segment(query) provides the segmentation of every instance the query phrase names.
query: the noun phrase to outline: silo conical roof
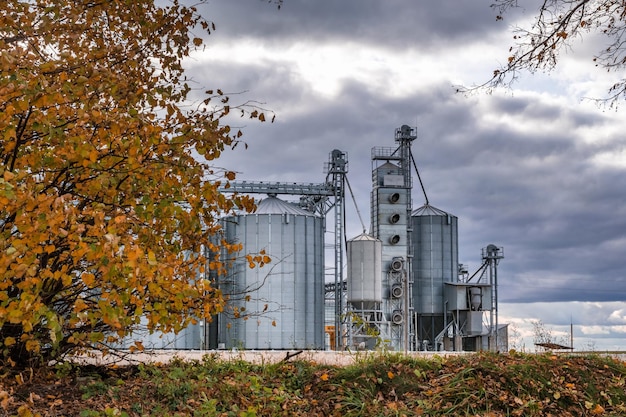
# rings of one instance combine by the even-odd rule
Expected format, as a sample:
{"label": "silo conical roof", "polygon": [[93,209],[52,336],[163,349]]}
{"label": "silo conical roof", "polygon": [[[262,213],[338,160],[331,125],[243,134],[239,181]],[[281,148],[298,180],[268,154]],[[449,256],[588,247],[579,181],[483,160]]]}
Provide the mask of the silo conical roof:
{"label": "silo conical roof", "polygon": [[291,214],[296,215],[311,216],[315,214],[311,212],[273,196],[270,196],[260,201],[257,205],[257,208],[254,214]]}
{"label": "silo conical roof", "polygon": [[395,172],[399,170],[401,168],[397,165],[387,161],[383,164],[376,168],[377,171],[383,171],[383,170]]}
{"label": "silo conical roof", "polygon": [[363,233],[349,240],[350,241],[375,241],[380,240],[370,235],[365,232],[363,232]]}
{"label": "silo conical roof", "polygon": [[411,214],[413,216],[453,216],[453,215],[428,204],[426,204],[414,210]]}

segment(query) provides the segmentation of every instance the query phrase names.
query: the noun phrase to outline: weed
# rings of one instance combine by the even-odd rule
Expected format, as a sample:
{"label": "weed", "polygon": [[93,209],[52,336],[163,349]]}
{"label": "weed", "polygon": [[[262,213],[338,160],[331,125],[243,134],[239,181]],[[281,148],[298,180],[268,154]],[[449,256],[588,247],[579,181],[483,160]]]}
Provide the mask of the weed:
{"label": "weed", "polygon": [[75,365],[69,362],[59,362],[54,365],[54,367],[57,378],[64,378],[70,376],[75,367]]}
{"label": "weed", "polygon": [[96,396],[100,396],[105,394],[109,391],[109,386],[105,381],[98,380],[86,385],[81,387],[82,395],[83,400],[89,399]]}

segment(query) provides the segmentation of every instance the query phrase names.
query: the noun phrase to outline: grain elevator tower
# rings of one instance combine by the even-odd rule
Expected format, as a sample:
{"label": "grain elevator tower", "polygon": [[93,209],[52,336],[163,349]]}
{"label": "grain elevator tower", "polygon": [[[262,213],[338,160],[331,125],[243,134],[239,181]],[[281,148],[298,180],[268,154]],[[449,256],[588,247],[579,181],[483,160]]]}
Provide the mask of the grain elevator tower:
{"label": "grain elevator tower", "polygon": [[379,340],[393,350],[409,350],[412,309],[411,297],[412,277],[411,213],[412,209],[411,196],[412,185],[411,172],[411,154],[410,147],[417,136],[414,128],[404,125],[395,131],[396,147],[376,147],[372,149],[372,183],[371,202],[372,236],[382,242],[381,268],[382,280],[382,296],[380,320],[377,325],[380,331]]}

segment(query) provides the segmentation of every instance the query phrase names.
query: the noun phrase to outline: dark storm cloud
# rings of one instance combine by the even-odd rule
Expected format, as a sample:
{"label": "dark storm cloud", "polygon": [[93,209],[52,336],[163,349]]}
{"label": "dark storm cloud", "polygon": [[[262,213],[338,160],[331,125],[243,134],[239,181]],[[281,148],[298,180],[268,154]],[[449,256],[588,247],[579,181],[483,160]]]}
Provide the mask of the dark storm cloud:
{"label": "dark storm cloud", "polygon": [[[505,278],[501,282],[502,300],[507,302],[591,300],[624,300],[624,274],[620,259],[626,248],[623,240],[626,218],[614,213],[623,211],[623,203],[614,185],[624,183],[624,170],[593,166],[591,160],[598,146],[586,144],[581,136],[575,133],[580,126],[589,123],[588,118],[576,111],[563,110],[556,107],[537,114],[531,112],[525,113],[525,124],[538,127],[537,132],[519,132],[512,126],[502,125],[476,131],[480,138],[468,138],[470,143],[463,150],[479,157],[457,159],[454,172],[462,175],[463,190],[456,195],[463,198],[459,216],[470,215],[471,225],[464,230],[472,236],[491,236],[496,243],[505,247],[506,259],[501,262]],[[494,104],[492,111],[517,113],[527,106]],[[548,135],[540,127],[554,125],[556,120],[563,131],[555,133],[553,128]],[[551,114],[552,123],[543,115]],[[603,124],[600,116],[596,124]]]}
{"label": "dark storm cloud", "polygon": [[318,1],[296,0],[285,0],[280,10],[273,5],[261,0],[215,0],[202,13],[218,24],[217,36],[227,38],[263,38],[267,43],[290,44],[296,41],[329,42],[353,41],[393,48],[435,48],[446,42],[467,42],[469,37],[476,38],[487,37],[490,31],[499,30],[494,13],[489,7],[490,1],[483,0],[470,2],[458,0],[446,0],[441,2],[402,0],[381,1],[377,0],[324,0]]}

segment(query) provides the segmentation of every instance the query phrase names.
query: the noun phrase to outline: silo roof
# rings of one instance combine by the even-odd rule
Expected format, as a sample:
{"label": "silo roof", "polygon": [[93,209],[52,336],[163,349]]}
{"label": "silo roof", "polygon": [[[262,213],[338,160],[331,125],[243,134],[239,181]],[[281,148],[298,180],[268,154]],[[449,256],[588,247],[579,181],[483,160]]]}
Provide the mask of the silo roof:
{"label": "silo roof", "polygon": [[297,206],[297,205],[284,201],[276,197],[271,196],[262,200],[257,204],[257,208],[254,214],[291,214],[296,215],[311,216],[315,214],[313,213]]}
{"label": "silo roof", "polygon": [[364,233],[361,234],[349,240],[352,241],[375,241],[379,240],[364,232]]}
{"label": "silo roof", "polygon": [[388,161],[376,168],[376,170],[389,170],[396,171],[401,168],[399,166]]}
{"label": "silo roof", "polygon": [[426,204],[414,210],[411,215],[414,216],[453,216],[453,215],[428,204]]}

